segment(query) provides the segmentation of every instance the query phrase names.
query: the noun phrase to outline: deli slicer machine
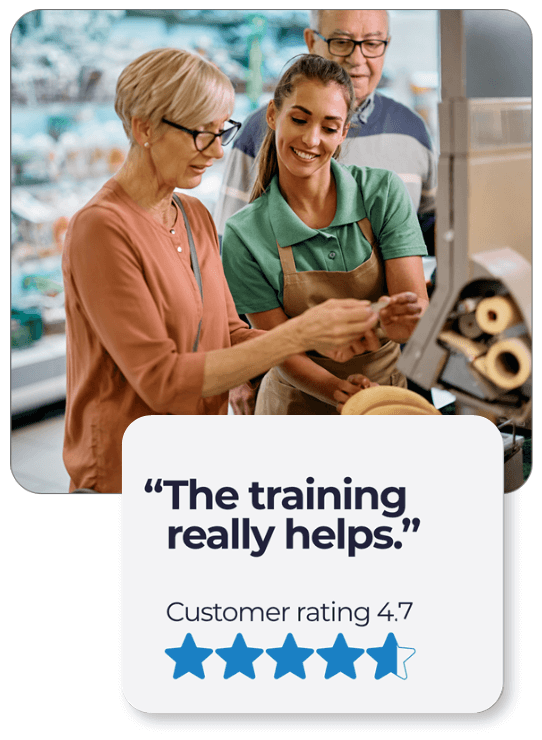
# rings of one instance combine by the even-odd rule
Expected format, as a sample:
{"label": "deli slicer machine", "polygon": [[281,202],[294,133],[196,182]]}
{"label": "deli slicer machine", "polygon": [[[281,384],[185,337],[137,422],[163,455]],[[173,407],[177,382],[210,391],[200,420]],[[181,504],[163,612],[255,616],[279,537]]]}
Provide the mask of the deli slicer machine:
{"label": "deli slicer machine", "polygon": [[499,426],[512,426],[513,435],[502,435],[505,446],[505,492],[518,488],[523,483],[521,437],[516,438],[516,425],[531,428],[531,358],[531,98],[475,98],[466,96],[465,11],[440,11],[442,101],[439,106],[440,146],[437,201],[436,284],[427,310],[404,349],[398,368],[422,388],[443,388],[455,396],[455,413],[484,415]]}

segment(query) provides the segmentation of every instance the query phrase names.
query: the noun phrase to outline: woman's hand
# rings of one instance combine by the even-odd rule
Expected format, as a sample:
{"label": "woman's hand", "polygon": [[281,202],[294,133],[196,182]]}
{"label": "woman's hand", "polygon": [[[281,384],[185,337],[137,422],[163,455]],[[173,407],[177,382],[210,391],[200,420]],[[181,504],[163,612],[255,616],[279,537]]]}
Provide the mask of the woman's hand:
{"label": "woman's hand", "polygon": [[341,413],[345,402],[353,395],[361,390],[378,385],[378,383],[373,382],[368,378],[361,374],[355,374],[348,377],[347,380],[340,380],[338,389],[334,393],[334,399],[338,402],[336,407],[338,412]]}
{"label": "woman's hand", "polygon": [[395,294],[390,297],[384,297],[379,300],[388,300],[388,304],[380,310],[379,314],[381,327],[389,338],[399,343],[407,341],[410,337],[423,313],[427,305],[427,301],[419,299],[416,293],[408,291]]}
{"label": "woman's hand", "polygon": [[325,355],[340,349],[346,359],[365,350],[369,343],[373,346],[374,340],[371,331],[378,321],[378,314],[371,309],[370,302],[353,299],[330,299],[309,309],[299,316],[290,320],[290,324],[296,323],[304,349],[313,349]]}
{"label": "woman's hand", "polygon": [[229,402],[235,415],[253,415],[255,410],[256,390],[247,383],[246,383],[229,390]]}
{"label": "woman's hand", "polygon": [[[374,341],[371,331],[378,321],[378,314],[372,309],[370,302],[354,299],[331,299],[309,309],[302,314],[290,319],[279,308],[260,314],[249,314],[250,323],[257,328],[268,329],[265,334],[224,349],[207,351],[205,355],[202,394],[204,398],[222,393],[238,386],[248,379],[257,377],[268,369],[308,350],[313,349],[323,354],[336,350],[342,350],[343,359],[358,353]],[[325,403],[333,403],[331,392],[322,396]],[[327,381],[333,381],[333,376],[325,371]],[[258,323],[258,317],[264,320]]]}
{"label": "woman's hand", "polygon": [[337,362],[345,362],[349,360],[353,357],[360,354],[371,351],[377,351],[380,347],[380,342],[374,331],[370,330],[361,338],[344,347],[326,352],[324,355]]}

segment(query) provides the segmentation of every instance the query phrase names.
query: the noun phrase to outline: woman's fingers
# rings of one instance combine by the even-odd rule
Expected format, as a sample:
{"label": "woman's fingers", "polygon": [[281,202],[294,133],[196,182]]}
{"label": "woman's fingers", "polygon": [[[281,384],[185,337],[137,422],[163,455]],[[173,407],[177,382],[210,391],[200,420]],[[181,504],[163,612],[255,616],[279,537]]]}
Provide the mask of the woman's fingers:
{"label": "woman's fingers", "polygon": [[361,389],[370,387],[371,383],[370,379],[361,374],[350,375],[347,380],[341,379],[339,380],[337,389],[334,392],[334,398],[338,401],[343,401],[343,402],[356,393]]}
{"label": "woman's fingers", "polygon": [[417,295],[411,291],[392,295],[388,305],[380,310],[380,319],[385,323],[419,318],[424,307],[419,303]]}
{"label": "woman's fingers", "polygon": [[362,337],[353,341],[350,345],[352,356],[362,354],[369,351],[375,351],[380,348],[380,342],[374,331],[371,330]]}
{"label": "woman's fingers", "polygon": [[366,376],[362,374],[353,374],[348,377],[346,381],[359,388],[358,389],[362,388],[366,388],[370,387],[371,383],[370,379]]}
{"label": "woman's fingers", "polygon": [[305,320],[307,329],[313,336],[313,348],[319,351],[328,349],[339,348],[358,340],[375,326],[378,320],[378,315],[372,310],[368,301],[360,301],[353,299],[331,299],[308,310],[300,317]]}
{"label": "woman's fingers", "polygon": [[256,392],[246,384],[245,384],[229,390],[229,402],[235,415],[254,415],[255,399]]}
{"label": "woman's fingers", "polygon": [[365,345],[367,351],[377,351],[380,347],[380,341],[378,337],[374,331],[370,331],[365,334],[362,340]]}
{"label": "woman's fingers", "polygon": [[338,388],[334,392],[333,396],[337,403],[336,407],[338,412],[341,413],[344,403],[353,395],[361,390],[378,385],[378,383],[373,382],[366,376],[362,374],[354,374],[349,376],[346,380],[340,380]]}

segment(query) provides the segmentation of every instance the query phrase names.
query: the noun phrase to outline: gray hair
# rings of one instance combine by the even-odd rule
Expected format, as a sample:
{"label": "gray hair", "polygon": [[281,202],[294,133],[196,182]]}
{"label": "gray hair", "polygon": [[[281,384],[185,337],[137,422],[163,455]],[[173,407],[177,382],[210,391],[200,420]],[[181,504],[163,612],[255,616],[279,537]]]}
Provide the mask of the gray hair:
{"label": "gray hair", "polygon": [[321,10],[309,10],[309,18],[310,28],[314,30],[318,30],[319,32],[320,26],[320,18]]}
{"label": "gray hair", "polygon": [[[322,8],[317,10],[309,10],[309,17],[310,29],[320,31],[320,26],[322,18],[322,13],[325,12]],[[387,22],[387,31],[389,36],[390,28],[390,18],[389,11],[385,10]]]}

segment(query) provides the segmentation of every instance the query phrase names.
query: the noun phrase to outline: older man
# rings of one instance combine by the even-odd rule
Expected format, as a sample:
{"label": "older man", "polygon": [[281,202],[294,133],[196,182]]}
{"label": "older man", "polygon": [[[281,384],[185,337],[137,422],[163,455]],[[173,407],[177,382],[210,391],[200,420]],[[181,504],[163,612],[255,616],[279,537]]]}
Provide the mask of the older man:
{"label": "older man", "polygon": [[[433,233],[436,180],[436,166],[431,141],[423,120],[407,107],[377,92],[376,88],[381,79],[386,51],[390,42],[388,13],[384,10],[312,10],[310,14],[311,27],[304,30],[304,38],[309,51],[337,62],[350,73],[358,106],[339,160],[343,163],[394,170],[405,183],[419,216],[429,253],[434,254]],[[229,156],[215,216],[218,232],[222,235],[225,222],[228,218],[248,203],[255,176],[254,162],[266,130],[265,105],[247,118]]]}

